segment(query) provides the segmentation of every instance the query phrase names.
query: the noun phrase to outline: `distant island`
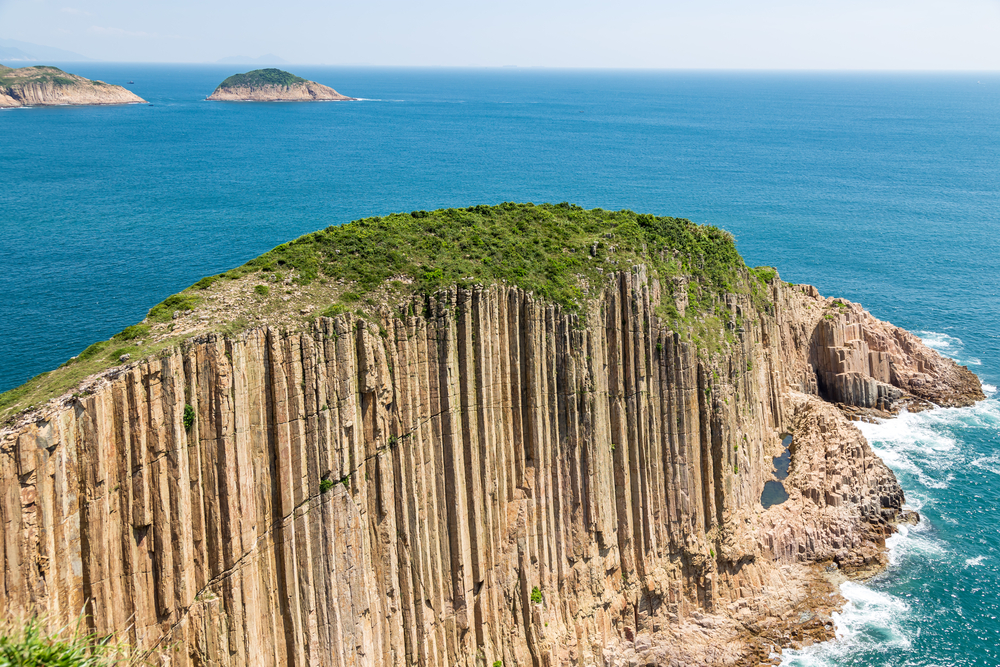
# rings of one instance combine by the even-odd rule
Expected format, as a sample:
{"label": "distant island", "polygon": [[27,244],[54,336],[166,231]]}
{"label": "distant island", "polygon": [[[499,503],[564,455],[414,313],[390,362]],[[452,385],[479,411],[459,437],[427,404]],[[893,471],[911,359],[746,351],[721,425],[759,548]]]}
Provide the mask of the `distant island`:
{"label": "distant island", "polygon": [[15,69],[0,65],[0,108],[33,106],[88,105],[109,105],[145,103],[146,101],[122,87],[68,73],[58,68],[49,66],[32,66]]}
{"label": "distant island", "polygon": [[273,68],[255,70],[242,74],[237,74],[225,79],[207,99],[214,101],[348,101],[357,99],[342,95],[332,88],[297,76],[285,71]]}

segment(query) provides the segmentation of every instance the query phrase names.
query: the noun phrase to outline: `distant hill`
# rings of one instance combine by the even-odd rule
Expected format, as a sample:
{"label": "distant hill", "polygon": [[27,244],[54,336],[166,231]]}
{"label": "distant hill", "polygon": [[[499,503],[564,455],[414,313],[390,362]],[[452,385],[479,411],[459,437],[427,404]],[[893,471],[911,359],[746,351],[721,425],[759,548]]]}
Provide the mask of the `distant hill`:
{"label": "distant hill", "polygon": [[287,61],[273,54],[266,54],[257,58],[253,58],[245,56],[230,56],[216,61],[220,64],[256,64],[260,65],[271,64],[288,64]]}
{"label": "distant hill", "polygon": [[0,62],[35,62],[39,61],[58,62],[75,62],[92,61],[92,59],[77,53],[57,48],[9,39],[0,39]]}

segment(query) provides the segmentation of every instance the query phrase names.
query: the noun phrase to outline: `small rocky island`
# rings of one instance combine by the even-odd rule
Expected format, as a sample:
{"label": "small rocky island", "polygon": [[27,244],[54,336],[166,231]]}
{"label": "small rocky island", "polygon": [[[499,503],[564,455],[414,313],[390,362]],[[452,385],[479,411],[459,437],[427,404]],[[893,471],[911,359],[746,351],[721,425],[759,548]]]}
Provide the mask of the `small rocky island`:
{"label": "small rocky island", "polygon": [[65,72],[58,68],[50,66],[34,66],[15,69],[0,65],[0,108],[33,106],[84,105],[111,105],[145,103],[146,101],[121,86],[109,84],[98,80],[90,80],[83,77]]}
{"label": "small rocky island", "polygon": [[237,74],[225,79],[207,99],[214,101],[350,101],[356,99],[341,94],[329,87],[297,76],[285,71],[273,68],[255,70],[242,74]]}

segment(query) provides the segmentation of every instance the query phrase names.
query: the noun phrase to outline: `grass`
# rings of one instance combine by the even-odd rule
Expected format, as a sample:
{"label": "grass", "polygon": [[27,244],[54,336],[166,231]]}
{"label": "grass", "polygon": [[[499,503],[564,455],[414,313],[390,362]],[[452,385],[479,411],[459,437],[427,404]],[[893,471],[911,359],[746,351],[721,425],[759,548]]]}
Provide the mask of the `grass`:
{"label": "grass", "polygon": [[[198,296],[191,294],[176,294],[169,297],[159,304],[150,309],[148,317],[151,321],[158,322],[166,322],[170,320],[174,311],[179,311],[192,310],[199,304],[201,300]],[[203,279],[196,284],[197,289],[204,289],[197,286],[206,279]]]}
{"label": "grass", "polygon": [[543,601],[543,596],[541,591],[539,587],[536,586],[532,588],[530,596],[531,602],[535,604],[541,604]]}
{"label": "grass", "polygon": [[285,71],[274,68],[267,68],[234,75],[227,78],[220,84],[218,88],[259,87],[272,85],[285,86],[306,82],[307,80]]}
{"label": "grass", "polygon": [[[736,340],[726,326],[731,316],[722,306],[725,293],[749,294],[762,311],[771,308],[766,283],[777,275],[766,267],[747,269],[729,232],[683,219],[622,211],[588,210],[569,204],[506,203],[498,205],[392,214],[329,227],[281,245],[239,267],[203,279],[151,308],[145,322],[125,329],[110,340],[96,343],[52,373],[44,374],[0,396],[0,418],[7,419],[18,412],[72,390],[85,377],[114,366],[121,354],[130,354],[133,362],[177,345],[185,336],[173,333],[173,313],[206,308],[231,281],[247,278],[246,292],[261,309],[285,313],[291,306],[283,300],[294,290],[314,295],[312,315],[297,320],[303,327],[317,315],[332,317],[351,311],[370,319],[378,294],[390,294],[395,303],[407,303],[453,285],[465,286],[508,283],[585,317],[587,305],[607,283],[608,275],[641,264],[667,287],[675,277],[686,276],[688,306],[682,314],[668,295],[655,310],[665,325],[693,340],[705,354],[713,354]],[[230,336],[253,326],[246,312],[231,311],[222,318],[211,317],[214,329]]]}
{"label": "grass", "polygon": [[56,85],[73,85],[78,83],[78,79],[68,75],[61,69],[50,66],[33,66],[17,69],[5,68],[0,70],[0,87],[16,86],[34,83],[52,83]]}
{"label": "grass", "polygon": [[121,647],[90,634],[84,634],[79,630],[83,626],[82,618],[75,629],[66,628],[54,633],[47,632],[38,618],[32,618],[24,622],[8,622],[0,626],[0,667],[108,667],[121,663],[123,656]]}
{"label": "grass", "polygon": [[726,293],[760,289],[760,281],[747,270],[730,233],[682,219],[621,211],[587,210],[568,204],[548,205],[506,203],[501,205],[413,212],[365,219],[316,232],[282,245],[222,276],[239,277],[250,273],[296,271],[296,282],[303,285],[322,278],[353,283],[358,287],[342,296],[347,303],[391,280],[405,276],[415,292],[430,294],[451,285],[465,286],[505,282],[516,285],[565,308],[579,311],[585,300],[583,283],[602,284],[606,272],[642,263],[661,277],[687,274],[695,277],[695,299],[700,301]]}

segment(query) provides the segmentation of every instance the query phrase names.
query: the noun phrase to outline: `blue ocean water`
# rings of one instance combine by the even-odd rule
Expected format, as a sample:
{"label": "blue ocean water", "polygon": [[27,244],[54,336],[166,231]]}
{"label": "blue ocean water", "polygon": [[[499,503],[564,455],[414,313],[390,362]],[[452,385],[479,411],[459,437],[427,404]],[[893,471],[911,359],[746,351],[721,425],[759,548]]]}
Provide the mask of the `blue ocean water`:
{"label": "blue ocean water", "polygon": [[[916,331],[939,350],[969,364],[993,390],[1000,381],[1000,80],[997,74],[686,73],[682,72],[398,69],[294,67],[294,71],[364,101],[317,104],[221,104],[202,101],[233,68],[76,63],[64,69],[130,87],[153,106],[24,109],[0,111],[0,391],[9,389],[141,319],[149,307],[206,275],[223,271],[300,234],[372,214],[507,201],[561,202],[682,216],[731,230],[749,264],[775,265],[786,280],[816,284],[823,293],[861,302],[877,316]],[[788,665],[1000,665],[995,646],[1000,645],[1000,403],[992,398],[970,409],[932,411],[862,428],[897,475],[924,521],[893,539],[892,568],[870,583],[844,585],[850,603],[837,622],[841,639],[785,657]]]}

